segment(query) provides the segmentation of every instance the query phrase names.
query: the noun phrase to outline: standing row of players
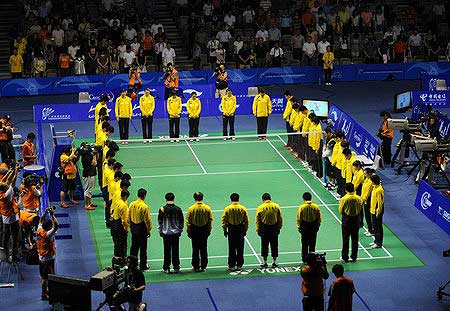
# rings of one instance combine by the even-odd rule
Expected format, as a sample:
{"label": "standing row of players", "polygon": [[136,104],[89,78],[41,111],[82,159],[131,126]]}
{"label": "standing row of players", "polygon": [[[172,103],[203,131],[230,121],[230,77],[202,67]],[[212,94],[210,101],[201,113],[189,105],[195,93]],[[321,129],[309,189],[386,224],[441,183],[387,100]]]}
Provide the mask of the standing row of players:
{"label": "standing row of players", "polygon": [[[351,260],[356,261],[358,249],[358,233],[363,221],[363,215],[365,211],[368,228],[367,236],[375,235],[375,240],[370,246],[374,248],[382,247],[382,219],[384,208],[384,191],[379,177],[370,169],[362,170],[362,164],[354,159],[354,155],[348,149],[342,133],[336,133],[326,130],[326,146],[329,150],[330,175],[343,184],[344,192],[338,209],[342,217],[342,231],[343,237],[342,260],[348,261],[349,238],[352,237],[352,249]],[[102,152],[101,184],[103,196],[105,200],[105,221],[110,228],[114,243],[114,252],[116,256],[124,257],[127,251],[126,242],[127,230],[131,227],[132,237],[131,255],[137,255],[139,248],[141,253],[141,269],[146,269],[146,255],[147,239],[152,227],[148,207],[144,202],[146,194],[144,188],[138,191],[138,200],[128,206],[127,201],[129,196],[130,176],[121,172],[123,166],[113,159],[118,147],[107,138],[114,131],[108,121],[106,105],[106,101],[96,106],[96,143],[100,146],[104,146]],[[207,238],[211,231],[212,214],[209,207],[203,203],[203,195],[197,192],[194,196],[195,204],[189,208],[186,219],[188,235],[192,240],[193,253],[192,266],[195,271],[203,271],[207,264]],[[273,265],[278,266],[278,235],[282,225],[281,211],[278,205],[270,201],[270,194],[263,194],[263,203],[258,209],[256,220],[257,233],[262,237],[262,249],[263,267],[267,267],[268,245],[272,246]],[[175,273],[179,270],[178,247],[179,236],[183,229],[183,215],[180,209],[172,208],[174,195],[170,193],[166,195],[167,206],[160,209],[159,232],[164,237],[165,257],[163,271],[168,272],[171,259]],[[223,226],[226,237],[231,232],[229,268],[234,269],[242,268],[243,260],[243,242],[248,226],[248,216],[245,208],[229,209],[234,211],[231,222],[224,213]],[[302,259],[307,253],[315,251],[316,237],[321,223],[320,208],[312,202],[309,192],[303,195],[304,203],[298,210],[297,225],[302,236]],[[299,111],[304,115],[302,127],[310,120],[309,136],[293,135],[289,147],[295,150],[301,142],[308,142],[307,147],[314,150],[310,143],[310,137],[321,130],[312,127],[320,124],[314,115],[302,107],[297,107],[294,97],[287,98],[292,108],[290,117],[297,113],[294,124],[298,129],[298,124],[301,119]],[[239,195],[232,193],[230,206],[239,204]],[[312,151],[307,149],[305,154],[307,160]],[[239,239],[233,241],[236,232],[240,232]],[[322,146],[322,135],[319,133],[319,146]],[[167,218],[163,217],[167,207]],[[240,226],[239,230],[232,226]],[[316,162],[321,158],[316,156]]]}

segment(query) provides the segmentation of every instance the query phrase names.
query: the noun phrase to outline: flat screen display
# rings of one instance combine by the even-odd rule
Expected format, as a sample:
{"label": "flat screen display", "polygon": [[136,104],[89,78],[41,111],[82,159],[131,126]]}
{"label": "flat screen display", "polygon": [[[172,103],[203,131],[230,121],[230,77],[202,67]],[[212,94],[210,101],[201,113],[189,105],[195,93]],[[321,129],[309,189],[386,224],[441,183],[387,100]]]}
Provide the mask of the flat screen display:
{"label": "flat screen display", "polygon": [[327,100],[306,99],[305,99],[303,99],[301,103],[305,106],[318,117],[322,117],[326,118],[328,117],[329,107],[329,101]]}

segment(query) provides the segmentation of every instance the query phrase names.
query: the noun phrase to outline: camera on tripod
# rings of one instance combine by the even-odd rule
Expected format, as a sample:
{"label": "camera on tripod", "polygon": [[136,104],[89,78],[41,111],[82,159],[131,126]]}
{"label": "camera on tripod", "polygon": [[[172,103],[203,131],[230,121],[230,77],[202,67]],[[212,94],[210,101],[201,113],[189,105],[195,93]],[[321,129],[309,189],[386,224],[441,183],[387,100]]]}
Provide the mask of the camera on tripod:
{"label": "camera on tripod", "polygon": [[96,146],[92,144],[90,144],[86,142],[82,142],[78,148],[76,149],[74,153],[76,157],[89,155],[93,156],[101,151],[101,147],[100,146]]}
{"label": "camera on tripod", "polygon": [[414,132],[421,131],[422,127],[422,122],[420,121],[413,121],[409,119],[394,119],[390,118],[388,119],[387,120],[387,127],[390,129],[410,132]]}

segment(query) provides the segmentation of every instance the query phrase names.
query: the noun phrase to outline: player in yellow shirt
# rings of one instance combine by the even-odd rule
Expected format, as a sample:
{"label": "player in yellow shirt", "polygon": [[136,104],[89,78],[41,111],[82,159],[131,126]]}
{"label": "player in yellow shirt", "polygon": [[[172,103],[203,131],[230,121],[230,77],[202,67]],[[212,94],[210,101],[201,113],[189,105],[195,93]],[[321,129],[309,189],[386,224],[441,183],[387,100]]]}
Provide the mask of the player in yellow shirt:
{"label": "player in yellow shirt", "polygon": [[301,119],[301,124],[299,127],[299,131],[303,133],[300,136],[300,142],[301,148],[300,146],[298,157],[302,160],[304,161],[304,166],[306,166],[306,160],[308,160],[308,155],[309,155],[308,151],[309,149],[308,144],[307,135],[308,134],[304,133],[309,131],[310,123],[310,121],[309,117],[311,113],[308,109],[307,107],[302,105],[300,108],[300,112],[302,115],[299,120],[300,121]]}
{"label": "player in yellow shirt", "polygon": [[[360,196],[362,196],[362,188],[364,181],[364,172],[362,168],[362,162],[358,160],[354,160],[352,164],[352,170],[353,172],[352,181],[351,181],[354,186],[356,194]],[[363,210],[360,214],[360,228],[363,228],[364,224],[363,225],[364,219],[364,212]]]}
{"label": "player in yellow shirt", "polygon": [[[234,128],[235,118],[235,112],[237,107],[236,100],[236,96],[233,95],[232,91],[229,87],[226,92],[226,95],[222,97],[221,101],[221,105],[223,125],[223,135],[225,140],[231,137],[232,140],[235,140],[235,132]],[[230,136],[228,136],[228,123],[231,130],[229,132]]]}
{"label": "player in yellow shirt", "polygon": [[181,98],[177,96],[176,90],[172,90],[172,96],[167,99],[167,108],[169,120],[169,130],[170,142],[173,143],[174,141],[179,142],[180,128],[180,118],[182,109],[182,105]]}
{"label": "player in yellow shirt", "polygon": [[326,52],[324,53],[322,58],[323,62],[324,76],[325,84],[327,85],[331,85],[332,72],[333,70],[335,59],[334,54],[331,50],[331,46],[329,44],[326,48]]}
{"label": "player in yellow shirt", "polygon": [[108,107],[107,108],[107,103],[109,100],[109,96],[106,94],[101,94],[100,99],[95,108],[94,116],[95,124],[98,124],[100,119],[100,110],[104,107],[106,111],[105,115],[109,116]]}
{"label": "player in yellow shirt", "polygon": [[152,133],[153,115],[155,107],[155,101],[154,97],[150,93],[150,88],[145,88],[144,95],[140,97],[139,101],[141,113],[141,118],[143,137],[143,143],[152,143]]}
{"label": "player in yellow shirt", "polygon": [[115,111],[116,119],[118,120],[119,130],[119,135],[121,140],[123,145],[129,143],[123,140],[128,140],[129,136],[129,126],[130,120],[132,116],[132,107],[131,98],[127,96],[127,90],[121,90],[121,96],[116,99]]}
{"label": "player in yellow shirt", "polygon": [[316,116],[311,118],[310,129],[309,128],[310,133],[308,136],[308,144],[311,149],[311,165],[313,170],[318,178],[323,178],[322,148],[323,150],[323,138],[322,127],[320,123],[320,119]]}
{"label": "player in yellow shirt", "polygon": [[252,110],[253,110],[253,114],[256,118],[257,122],[257,132],[259,140],[266,139],[267,128],[268,124],[268,118],[272,111],[272,103],[270,97],[266,94],[264,88],[259,88],[259,94],[255,96],[253,103]]}
{"label": "player in yellow shirt", "polygon": [[372,175],[371,179],[373,186],[371,196],[370,206],[371,218],[374,231],[375,240],[370,244],[371,248],[381,248],[383,245],[383,222],[382,220],[384,212],[384,190],[381,184],[381,178],[377,175]]}
{"label": "player in yellow shirt", "polygon": [[24,62],[21,55],[19,54],[17,49],[14,49],[13,53],[10,57],[9,60],[9,64],[10,68],[11,78],[15,79],[16,78],[22,78],[23,66]]}
{"label": "player in yellow shirt", "polygon": [[307,254],[315,252],[317,233],[320,227],[321,223],[321,214],[319,206],[312,201],[312,196],[310,192],[305,192],[302,197],[305,202],[299,207],[297,215],[297,227],[300,234],[301,232],[302,256],[302,261],[305,262]]}
{"label": "player in yellow shirt", "polygon": [[191,94],[191,98],[187,101],[186,106],[188,114],[189,132],[190,141],[193,141],[194,137],[198,142],[199,140],[199,125],[201,109],[201,102],[199,98],[198,99],[197,94],[194,90]]}
{"label": "player in yellow shirt", "polygon": [[114,247],[114,256],[118,257],[125,258],[127,254],[127,239],[129,227],[128,205],[126,202],[130,194],[128,191],[125,190],[121,192],[121,197],[119,201],[114,209],[112,216],[111,214],[112,219],[111,228],[111,234],[113,239]]}
{"label": "player in yellow shirt", "polygon": [[199,192],[195,192],[193,197],[195,201],[193,205],[189,207],[186,217],[187,231],[188,237],[191,238],[192,244],[192,266],[195,272],[203,272],[206,268],[208,263],[207,242],[209,235],[211,234],[213,217],[211,207],[203,202],[203,193]]}
{"label": "player in yellow shirt", "polygon": [[239,194],[233,192],[230,196],[231,204],[226,207],[225,208],[222,215],[222,227],[224,231],[224,236],[228,238],[228,267],[230,271],[240,271],[244,263],[244,247],[245,241],[244,241],[248,228],[249,221],[247,209],[239,203]]}
{"label": "player in yellow shirt", "polygon": [[[290,116],[292,112],[292,102],[291,100],[293,97],[289,91],[285,91],[284,95],[286,100],[286,105],[285,109],[283,113],[283,120],[285,120],[286,126],[286,130],[288,134],[293,132],[293,130],[290,124]],[[293,145],[292,140],[293,136],[292,135],[288,135],[287,143],[286,143],[285,147],[289,149]]]}
{"label": "player in yellow shirt", "polygon": [[263,193],[262,198],[263,204],[259,205],[256,211],[256,216],[255,218],[257,234],[261,237],[261,255],[263,258],[262,268],[268,268],[267,260],[269,243],[270,244],[272,253],[273,260],[272,267],[274,268],[278,266],[278,237],[283,224],[283,221],[281,211],[279,204],[272,202],[271,197],[269,193]]}
{"label": "player in yellow shirt", "polygon": [[373,236],[374,232],[373,226],[372,223],[370,210],[371,196],[373,185],[371,179],[372,175],[376,172],[371,168],[365,168],[364,171],[364,181],[362,187],[362,191],[361,196],[363,203],[364,215],[366,220],[367,226],[368,231],[363,234],[366,236]]}
{"label": "player in yellow shirt", "polygon": [[148,206],[145,202],[147,191],[141,188],[137,192],[138,199],[132,202],[129,207],[129,215],[130,221],[129,221],[131,230],[132,240],[131,244],[130,255],[137,257],[140,252],[140,270],[144,271],[148,270],[147,261],[147,240],[150,235],[152,228],[152,222],[150,216],[150,211]]}

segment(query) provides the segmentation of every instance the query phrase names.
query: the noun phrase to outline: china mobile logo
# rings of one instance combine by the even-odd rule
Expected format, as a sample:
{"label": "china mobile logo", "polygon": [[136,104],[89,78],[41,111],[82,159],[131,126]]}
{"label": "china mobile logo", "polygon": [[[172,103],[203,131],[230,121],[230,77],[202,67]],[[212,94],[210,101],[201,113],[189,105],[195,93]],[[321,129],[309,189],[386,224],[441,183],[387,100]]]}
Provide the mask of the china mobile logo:
{"label": "china mobile logo", "polygon": [[420,97],[422,101],[425,101],[428,97],[428,95],[426,94],[421,94]]}
{"label": "china mobile logo", "polygon": [[50,115],[54,113],[54,109],[50,108],[43,108],[41,114],[42,112],[42,120],[47,120],[47,119]]}

